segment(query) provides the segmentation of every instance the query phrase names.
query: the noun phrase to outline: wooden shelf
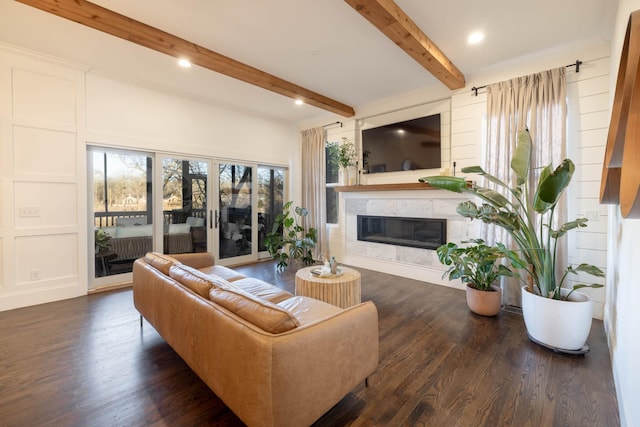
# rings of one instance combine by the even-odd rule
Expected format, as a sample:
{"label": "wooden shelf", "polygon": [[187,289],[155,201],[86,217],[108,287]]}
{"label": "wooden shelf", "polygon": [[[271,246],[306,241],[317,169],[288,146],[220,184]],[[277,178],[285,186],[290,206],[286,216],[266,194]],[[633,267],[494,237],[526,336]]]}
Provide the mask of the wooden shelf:
{"label": "wooden shelf", "polygon": [[619,204],[621,215],[625,218],[640,218],[640,151],[640,86],[637,82],[640,75],[640,9],[630,15],[620,61],[605,153],[600,190],[600,203],[607,204]]}
{"label": "wooden shelf", "polygon": [[426,183],[416,182],[411,183],[404,183],[382,184],[361,185],[345,186],[340,186],[334,187],[336,192],[354,192],[377,191],[391,191],[414,190],[435,190],[438,188],[435,188]]}

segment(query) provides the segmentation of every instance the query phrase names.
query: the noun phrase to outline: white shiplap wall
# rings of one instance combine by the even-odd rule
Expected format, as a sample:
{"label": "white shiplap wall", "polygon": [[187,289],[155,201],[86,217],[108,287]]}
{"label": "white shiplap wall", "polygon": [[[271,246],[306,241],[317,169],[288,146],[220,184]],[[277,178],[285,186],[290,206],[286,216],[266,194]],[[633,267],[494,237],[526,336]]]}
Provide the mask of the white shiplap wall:
{"label": "white shiplap wall", "polygon": [[[567,157],[571,158],[576,165],[576,174],[567,195],[569,218],[586,217],[590,219],[588,227],[570,232],[568,238],[569,262],[575,264],[583,262],[594,264],[604,269],[606,265],[607,237],[607,207],[599,204],[600,176],[605,147],[609,116],[608,92],[609,88],[609,51],[605,49],[594,49],[581,58],[583,62],[579,74],[572,68],[567,69],[568,141]],[[452,155],[451,160],[456,162],[456,168],[480,164],[482,145],[485,131],[483,127],[486,113],[486,94],[481,90],[477,97],[469,90],[465,90],[452,95],[451,145]],[[592,290],[588,288],[585,292],[594,299],[594,317],[602,319],[605,293],[602,289]],[[575,279],[593,282],[593,278],[580,276]],[[527,72],[532,73],[540,70],[533,69]],[[600,279],[596,279],[600,284],[605,282]]]}
{"label": "white shiplap wall", "polygon": [[[568,146],[567,155],[575,162],[576,170],[568,196],[568,211],[570,219],[584,217],[590,219],[587,227],[570,232],[568,236],[569,262],[575,264],[586,262],[605,269],[607,257],[608,208],[599,204],[600,182],[610,115],[609,104],[609,52],[586,59],[578,74],[572,71],[567,74],[568,124]],[[605,291],[601,289],[581,289],[594,300],[594,316],[602,320],[604,312]],[[570,278],[570,283],[604,283],[603,279],[597,279],[587,275],[581,275]]]}

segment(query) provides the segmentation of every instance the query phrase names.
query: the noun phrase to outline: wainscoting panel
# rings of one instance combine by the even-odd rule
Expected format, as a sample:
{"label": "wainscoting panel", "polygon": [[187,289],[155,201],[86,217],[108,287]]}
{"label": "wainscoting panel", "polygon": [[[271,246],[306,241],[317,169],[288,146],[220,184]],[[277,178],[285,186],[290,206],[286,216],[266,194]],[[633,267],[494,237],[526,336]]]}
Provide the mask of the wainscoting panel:
{"label": "wainscoting panel", "polygon": [[84,67],[17,49],[0,45],[0,138],[2,192],[0,196],[2,215],[0,265],[2,280],[0,290],[0,311],[85,295],[87,291],[86,233],[83,215],[85,211],[84,136]]}
{"label": "wainscoting panel", "polygon": [[71,178],[75,178],[77,174],[76,160],[77,156],[76,137],[75,132],[70,132],[22,126],[13,126],[13,144],[15,173],[19,175],[41,176],[42,175]]}

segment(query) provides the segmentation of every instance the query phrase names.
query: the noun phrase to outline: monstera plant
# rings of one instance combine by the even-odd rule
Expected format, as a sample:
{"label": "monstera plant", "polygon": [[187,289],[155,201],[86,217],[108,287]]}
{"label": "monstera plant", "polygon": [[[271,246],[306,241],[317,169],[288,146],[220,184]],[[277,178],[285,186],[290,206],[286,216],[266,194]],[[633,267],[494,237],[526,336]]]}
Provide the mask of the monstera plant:
{"label": "monstera plant", "polygon": [[[449,242],[437,248],[436,252],[441,263],[449,267],[443,276],[448,276],[449,280],[459,279],[466,284],[466,293],[467,305],[474,313],[486,316],[493,316],[499,313],[501,309],[501,290],[496,281],[501,277],[519,277],[518,273],[511,270],[510,266],[517,268],[524,266],[516,251],[508,250],[501,242],[493,246],[486,245],[483,239],[470,239],[472,240],[460,242],[464,245]],[[507,265],[502,264],[501,260],[507,260]]]}
{"label": "monstera plant", "polygon": [[[558,243],[570,230],[586,226],[587,218],[579,218],[554,228],[554,220],[558,203],[571,181],[575,168],[574,163],[567,158],[555,169],[550,164],[543,168],[534,188],[529,188],[530,177],[533,172],[531,162],[532,142],[528,129],[518,132],[516,149],[510,163],[513,176],[513,185],[508,184],[477,166],[463,168],[462,173],[477,174],[494,184],[495,189],[469,183],[464,177],[435,176],[420,178],[420,182],[425,182],[434,187],[475,196],[482,202],[468,201],[460,203],[456,210],[461,215],[503,228],[510,235],[518,249],[520,257],[525,260],[529,279],[528,285],[523,288],[523,310],[526,309],[524,299],[533,296],[559,301],[569,301],[584,298],[573,294],[575,290],[586,287],[598,288],[603,285],[596,283],[583,283],[574,285],[571,289],[562,289],[568,276],[583,273],[601,278],[605,274],[600,268],[586,263],[564,266],[557,266]],[[537,313],[529,321],[525,312],[525,321],[530,337],[546,345],[563,350],[562,344],[547,343],[532,336],[533,326],[543,329],[553,328],[560,329],[566,326],[557,323],[541,327],[544,315]],[[590,329],[592,312],[588,313],[589,322],[583,344]],[[575,325],[575,318],[567,323]]]}
{"label": "monstera plant", "polygon": [[308,215],[308,210],[297,206],[292,209],[293,202],[288,200],[283,207],[283,212],[276,217],[271,231],[266,234],[265,240],[265,244],[269,253],[277,262],[277,268],[281,270],[288,266],[293,260],[301,260],[304,264],[309,265],[314,263],[312,249],[315,248],[317,241],[317,232],[315,228],[309,228],[305,226],[304,220]]}

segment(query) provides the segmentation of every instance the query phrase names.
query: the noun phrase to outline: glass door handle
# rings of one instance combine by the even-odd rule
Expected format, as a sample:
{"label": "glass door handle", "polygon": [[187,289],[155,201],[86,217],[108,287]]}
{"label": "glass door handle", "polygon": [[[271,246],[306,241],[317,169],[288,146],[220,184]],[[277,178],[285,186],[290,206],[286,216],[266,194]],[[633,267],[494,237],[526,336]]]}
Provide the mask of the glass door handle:
{"label": "glass door handle", "polygon": [[211,221],[210,222],[211,225],[215,224],[215,228],[217,229],[219,224],[219,217],[218,212],[219,211],[215,210],[215,220],[214,222],[213,215],[213,211],[210,210]]}

